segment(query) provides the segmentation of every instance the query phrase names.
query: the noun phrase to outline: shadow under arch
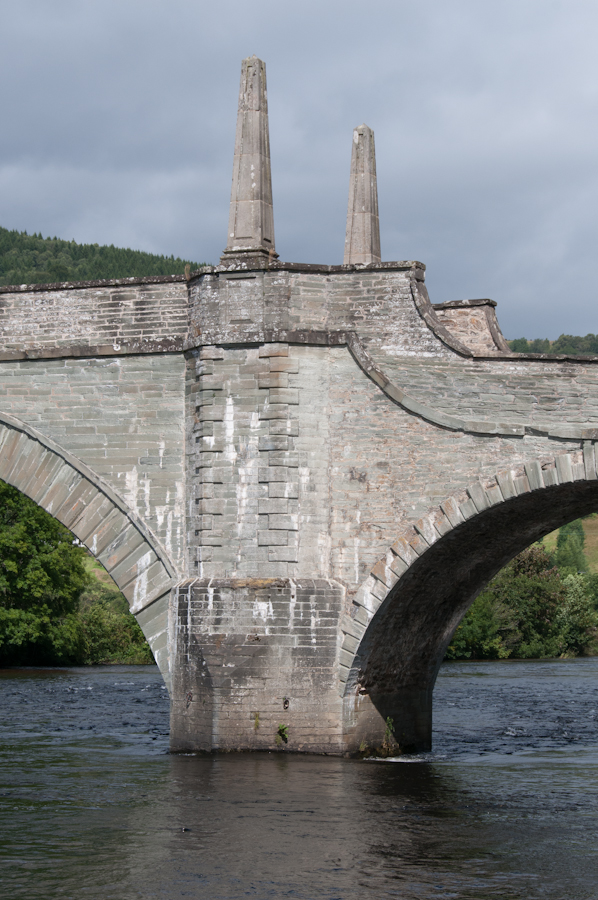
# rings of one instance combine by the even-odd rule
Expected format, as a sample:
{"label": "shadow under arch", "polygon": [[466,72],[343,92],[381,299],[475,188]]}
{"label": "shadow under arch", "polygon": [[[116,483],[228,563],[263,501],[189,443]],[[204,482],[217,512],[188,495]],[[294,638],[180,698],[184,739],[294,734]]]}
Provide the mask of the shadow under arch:
{"label": "shadow under arch", "polygon": [[156,537],[144,522],[106,482],[70,453],[34,428],[7,414],[0,412],[0,478],[26,495],[69,529],[104,567],[127,599],[149,642],[164,679],[170,690],[170,671],[168,647],[168,614],[170,591],[176,579],[175,567]]}
{"label": "shadow under arch", "polygon": [[493,484],[474,483],[467,490],[467,499],[460,503],[452,497],[410,529],[406,529],[373,569],[357,598],[352,616],[346,616],[341,625],[344,636],[341,654],[341,689],[345,702],[345,732],[350,745],[372,731],[373,721],[392,717],[397,741],[404,747],[416,750],[431,750],[432,693],[437,674],[454,631],[471,604],[492,577],[520,551],[568,521],[588,514],[598,509],[598,483],[593,446],[587,446],[584,453],[565,454],[549,461],[527,463],[523,470],[498,472]]}

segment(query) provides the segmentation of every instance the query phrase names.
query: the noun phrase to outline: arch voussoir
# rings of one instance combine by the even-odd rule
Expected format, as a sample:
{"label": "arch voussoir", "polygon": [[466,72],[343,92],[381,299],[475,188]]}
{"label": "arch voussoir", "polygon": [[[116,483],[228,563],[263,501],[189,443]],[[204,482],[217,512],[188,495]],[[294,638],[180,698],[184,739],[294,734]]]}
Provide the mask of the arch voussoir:
{"label": "arch voussoir", "polygon": [[173,564],[155,536],[148,527],[112,488],[77,458],[32,427],[4,413],[0,413],[0,479],[17,488],[67,527],[102,564],[121,590],[144,628],[162,670],[166,674],[168,668],[166,638],[168,597],[176,576]]}
{"label": "arch voussoir", "polygon": [[461,497],[450,496],[428,514],[403,529],[383,557],[376,562],[355,596],[350,614],[346,614],[341,621],[341,646],[339,660],[340,695],[345,693],[359,648],[369,626],[389,594],[410,571],[413,565],[439,541],[470,520],[499,505],[533,492],[581,481],[596,481],[598,477],[597,463],[594,442],[586,441],[581,451],[528,461],[521,468],[500,470],[484,483],[478,480],[468,485]]}
{"label": "arch voussoir", "polygon": [[60,521],[81,541],[106,569],[128,601],[148,640],[166,682],[170,688],[170,665],[168,643],[168,615],[170,591],[176,577],[176,571],[169,557],[149,528],[111,487],[74,456],[32,427],[7,414],[0,413],[0,479],[15,487]]}

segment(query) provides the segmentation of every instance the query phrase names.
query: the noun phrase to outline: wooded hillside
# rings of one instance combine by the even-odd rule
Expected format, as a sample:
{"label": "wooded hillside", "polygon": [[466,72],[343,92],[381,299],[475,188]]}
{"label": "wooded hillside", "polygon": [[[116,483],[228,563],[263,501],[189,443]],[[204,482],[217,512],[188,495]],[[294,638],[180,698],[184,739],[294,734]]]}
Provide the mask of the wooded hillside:
{"label": "wooded hillside", "polygon": [[187,264],[192,272],[204,264],[172,256],[168,257],[139,251],[95,244],[79,244],[54,237],[43,238],[41,234],[13,231],[0,227],[0,285],[66,282],[180,274],[184,273]]}

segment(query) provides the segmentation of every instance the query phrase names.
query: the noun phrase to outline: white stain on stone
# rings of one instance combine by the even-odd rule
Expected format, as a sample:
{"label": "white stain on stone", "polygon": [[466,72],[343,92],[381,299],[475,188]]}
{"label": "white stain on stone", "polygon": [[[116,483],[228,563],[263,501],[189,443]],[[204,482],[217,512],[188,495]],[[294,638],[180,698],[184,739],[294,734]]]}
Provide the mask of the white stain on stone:
{"label": "white stain on stone", "polygon": [[224,427],[225,437],[224,458],[233,463],[237,460],[237,453],[234,446],[234,434],[235,428],[234,405],[232,397],[226,398],[226,406],[224,414]]}
{"label": "white stain on stone", "polygon": [[319,567],[320,573],[323,577],[327,577],[330,569],[330,563],[332,539],[330,534],[319,532],[318,535],[318,547]]}
{"label": "white stain on stone", "polygon": [[264,630],[266,635],[271,634],[267,623],[268,619],[274,619],[272,601],[262,601],[255,599],[253,606],[253,618],[255,619],[260,618],[263,622],[265,626]]}
{"label": "white stain on stone", "polygon": [[293,580],[289,578],[290,591],[289,612],[289,629],[292,633],[294,626],[294,620],[295,610],[297,598],[297,585]]}
{"label": "white stain on stone", "polygon": [[300,487],[304,493],[308,488],[310,480],[310,469],[307,467],[299,467],[298,470],[299,479]]}
{"label": "white stain on stone", "polygon": [[317,643],[317,611],[315,605],[315,600],[311,599],[310,604],[311,609],[310,620],[311,644],[314,645]]}
{"label": "white stain on stone", "polygon": [[150,500],[151,482],[150,478],[141,479],[140,484],[143,491],[144,509],[146,518],[149,519],[151,514]]}
{"label": "white stain on stone", "polygon": [[158,531],[161,531],[165,520],[167,510],[167,506],[155,506],[155,512]]}
{"label": "white stain on stone", "polygon": [[136,469],[130,471],[125,473],[125,499],[127,503],[135,513],[138,513],[137,497],[138,491],[138,473]]}
{"label": "white stain on stone", "polygon": [[138,575],[135,583],[132,606],[135,611],[143,607],[147,596],[148,580],[147,571],[151,563],[152,552],[148,550],[140,559],[137,564]]}

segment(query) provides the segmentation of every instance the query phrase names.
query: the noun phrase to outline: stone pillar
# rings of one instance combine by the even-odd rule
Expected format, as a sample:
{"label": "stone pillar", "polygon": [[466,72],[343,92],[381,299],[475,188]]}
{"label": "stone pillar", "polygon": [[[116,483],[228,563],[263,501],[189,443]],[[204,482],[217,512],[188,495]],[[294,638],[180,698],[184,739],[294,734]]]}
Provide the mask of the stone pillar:
{"label": "stone pillar", "polygon": [[373,132],[367,125],[361,125],[353,130],[353,140],[348,209],[344,259],[344,264],[369,264],[381,262],[374,136]]}
{"label": "stone pillar", "polygon": [[243,60],[242,65],[235,146],[227,246],[222,257],[223,262],[253,258],[276,258],[274,234],[269,137],[265,63],[254,56]]}

